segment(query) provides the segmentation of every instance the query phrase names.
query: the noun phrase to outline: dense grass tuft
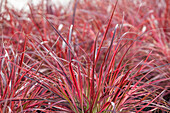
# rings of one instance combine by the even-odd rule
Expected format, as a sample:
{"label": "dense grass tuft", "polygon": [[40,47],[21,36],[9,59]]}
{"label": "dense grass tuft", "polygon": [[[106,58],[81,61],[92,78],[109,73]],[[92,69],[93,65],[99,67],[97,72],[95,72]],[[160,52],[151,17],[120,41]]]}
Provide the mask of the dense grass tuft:
{"label": "dense grass tuft", "polygon": [[43,112],[94,113],[107,113],[112,112],[116,113],[141,112],[166,112],[170,111],[170,102],[169,98],[170,92],[170,50],[169,52],[170,42],[169,38],[170,36],[170,9],[168,0],[162,0],[158,1],[152,0],[137,1],[131,0],[76,0],[71,2],[69,6],[65,7],[61,6],[57,7],[49,3],[50,1],[40,3],[36,5],[29,4],[29,11],[24,13],[23,9],[19,11],[8,7],[8,3],[6,1],[0,14],[0,64],[0,112],[8,113],[9,112]]}

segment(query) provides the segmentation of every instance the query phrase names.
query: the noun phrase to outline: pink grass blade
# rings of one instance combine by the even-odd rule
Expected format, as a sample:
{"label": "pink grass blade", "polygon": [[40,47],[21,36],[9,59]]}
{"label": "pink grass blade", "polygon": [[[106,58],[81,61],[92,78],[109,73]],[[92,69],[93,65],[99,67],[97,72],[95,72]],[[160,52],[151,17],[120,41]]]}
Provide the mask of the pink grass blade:
{"label": "pink grass blade", "polygon": [[113,45],[113,42],[115,37],[116,31],[118,27],[118,26],[117,24],[114,30],[114,33],[109,47],[105,56],[104,55],[104,59],[101,65],[99,74],[99,78],[96,80],[98,80],[97,83],[98,84],[97,87],[98,85],[96,93],[93,100],[91,101],[93,101],[91,107],[93,108],[94,105],[97,100],[98,97],[100,93],[101,87],[103,87],[103,83],[105,82],[105,79],[103,79],[104,65],[106,63],[110,53],[112,45]]}
{"label": "pink grass blade", "polygon": [[[135,75],[137,75],[144,67],[144,66],[143,64]],[[151,54],[153,52],[151,51],[148,55],[144,62],[146,62]],[[137,86],[139,82],[137,82],[133,87],[133,88],[137,88],[135,87]],[[139,80],[140,82],[143,78],[143,77]]]}
{"label": "pink grass blade", "polygon": [[166,90],[164,90],[151,101],[147,104],[142,107],[141,109],[136,112],[137,113],[141,112],[141,111],[154,101],[162,95]]}
{"label": "pink grass blade", "polygon": [[107,25],[106,30],[103,37],[100,45],[98,49],[97,54],[95,61],[95,64],[97,62],[100,52],[102,46],[108,32],[112,19],[117,5],[118,1],[119,0],[116,0],[116,2],[111,14],[110,19],[109,17],[109,21]]}
{"label": "pink grass blade", "polygon": [[[22,53],[21,58],[19,65],[21,67],[23,63],[24,59],[25,52],[26,48],[26,44],[27,40],[26,35],[25,37],[24,44]],[[19,75],[21,70],[19,68],[18,73]]]}
{"label": "pink grass blade", "polygon": [[77,82],[76,78],[74,74],[73,69],[71,65],[71,61],[69,64],[69,67],[71,75],[74,85],[75,89],[76,88],[78,95],[78,97],[81,104],[81,98],[80,93]]}
{"label": "pink grass blade", "polygon": [[49,20],[45,18],[46,20],[55,31],[60,37],[68,47],[72,53],[72,51],[71,46],[69,45],[63,37],[52,24]]}
{"label": "pink grass blade", "polygon": [[[60,92],[62,92],[63,95],[64,97],[69,102],[70,105],[74,110],[78,112],[78,109],[75,100],[74,100],[74,95],[71,93],[71,90],[69,89],[69,87],[67,87],[68,85],[65,88],[64,87],[62,87],[62,84],[59,82],[60,83]],[[70,101],[71,98],[71,101]],[[67,90],[65,91],[65,90]],[[67,91],[67,93],[66,92]],[[67,94],[68,93],[68,95]],[[71,102],[71,101],[73,101]]]}
{"label": "pink grass blade", "polygon": [[113,35],[111,41],[110,46],[109,46],[107,54],[105,60],[107,61],[108,58],[110,54],[113,43],[113,42],[115,38],[116,32],[118,27],[118,23],[115,27]]}
{"label": "pink grass blade", "polygon": [[[101,47],[102,47],[103,43],[103,42],[105,39],[110,25],[115,11],[118,1],[119,0],[117,0],[111,14],[109,21],[107,25],[107,27],[102,40],[97,52],[97,54],[95,57],[96,45],[97,38],[96,38],[94,46],[94,50],[93,63],[93,67],[91,73],[90,89],[90,100],[93,99],[94,94],[95,96],[94,87],[94,70],[99,56]],[[92,108],[93,109],[91,105],[90,112],[92,112]]]}
{"label": "pink grass blade", "polygon": [[[35,67],[38,63],[35,63],[32,67],[23,74],[22,75],[16,82],[14,86],[14,88],[17,87],[17,84],[18,86],[20,81],[21,83],[21,80],[25,75],[29,73],[30,70],[31,72],[31,69]],[[20,70],[22,69],[20,68],[19,68]],[[20,67],[21,67],[21,66],[20,65]]]}
{"label": "pink grass blade", "polygon": [[[121,92],[120,91],[126,83],[125,84],[126,81],[125,80],[127,77],[130,71],[130,68],[123,77],[120,82],[118,88],[115,92],[114,99],[113,97],[112,102],[114,102],[114,104],[117,99],[119,95],[117,95]],[[123,84],[124,84],[124,85],[123,86]]]}
{"label": "pink grass blade", "polygon": [[98,112],[101,113],[112,103],[109,102],[107,102],[102,106],[101,111]]}

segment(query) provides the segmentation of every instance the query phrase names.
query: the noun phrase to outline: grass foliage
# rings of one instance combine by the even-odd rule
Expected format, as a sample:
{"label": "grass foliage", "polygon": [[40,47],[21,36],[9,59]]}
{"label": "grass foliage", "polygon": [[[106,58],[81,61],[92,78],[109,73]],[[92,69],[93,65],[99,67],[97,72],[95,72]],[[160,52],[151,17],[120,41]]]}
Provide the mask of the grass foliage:
{"label": "grass foliage", "polygon": [[154,113],[162,112],[167,113],[170,109],[170,102],[169,98],[170,92],[170,50],[169,52],[170,42],[169,38],[170,36],[170,4],[169,0],[95,0],[77,0],[73,1],[66,7],[61,6],[57,7],[48,1],[43,1],[37,5],[29,4],[29,11],[11,9],[6,1],[1,0],[1,4],[4,2],[3,11],[1,6],[0,21],[0,98],[0,112],[7,113],[18,112],[44,112],[83,113],[121,113],[156,112]]}

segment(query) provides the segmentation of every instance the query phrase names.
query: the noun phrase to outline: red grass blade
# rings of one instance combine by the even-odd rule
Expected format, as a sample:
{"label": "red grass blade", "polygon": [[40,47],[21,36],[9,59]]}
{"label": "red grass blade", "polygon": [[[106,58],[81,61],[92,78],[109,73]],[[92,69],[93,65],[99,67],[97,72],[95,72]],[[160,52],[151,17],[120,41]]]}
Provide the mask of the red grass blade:
{"label": "red grass blade", "polygon": [[[25,35],[25,39],[23,49],[20,62],[19,65],[21,68],[23,63],[25,53],[26,47],[26,45],[27,39]],[[18,73],[19,75],[21,70],[19,68]]]}
{"label": "red grass blade", "polygon": [[[119,0],[117,0],[113,9],[108,23],[107,26],[106,30],[103,37],[100,45],[97,52],[97,54],[95,57],[96,46],[96,44],[97,38],[96,38],[94,46],[95,46],[94,48],[93,63],[91,74],[90,89],[90,100],[94,101],[93,100],[93,98],[95,94],[94,87],[94,70],[99,56],[101,48],[105,39],[110,25],[115,11],[118,1]],[[92,112],[93,106],[94,105],[91,105],[90,112]]]}
{"label": "red grass blade", "polygon": [[107,108],[110,104],[110,102],[107,102],[102,106],[101,111],[98,112],[101,113],[105,110],[106,106]]}
{"label": "red grass blade", "polygon": [[163,94],[166,90],[164,90],[151,101],[147,104],[142,107],[141,109],[136,112],[136,113],[140,112],[150,104]]}
{"label": "red grass blade", "polygon": [[73,69],[71,65],[71,61],[69,64],[69,68],[71,73],[72,81],[73,79],[74,87],[76,88],[78,95],[80,103],[81,103],[81,98],[80,93],[77,82],[76,78],[74,74]]}

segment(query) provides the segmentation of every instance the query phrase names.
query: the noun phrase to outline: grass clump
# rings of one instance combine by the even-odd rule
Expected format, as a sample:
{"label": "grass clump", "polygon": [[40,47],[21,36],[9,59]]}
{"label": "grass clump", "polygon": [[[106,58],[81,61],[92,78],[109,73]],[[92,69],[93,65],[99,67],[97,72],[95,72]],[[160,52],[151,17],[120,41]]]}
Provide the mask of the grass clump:
{"label": "grass clump", "polygon": [[169,73],[169,33],[169,4],[168,0],[156,1],[152,0],[148,1],[118,0],[113,1],[97,0],[93,1],[87,0],[80,1],[76,0],[67,7],[50,5],[48,1],[40,3],[36,6],[29,4],[29,11],[24,13],[23,9],[19,11],[9,8],[7,1],[4,5],[4,11],[1,11],[0,24],[1,22],[0,41],[0,60],[0,112],[52,112],[85,113],[93,113],[112,112],[116,113],[131,112],[169,112],[169,96],[170,92],[169,87],[170,80]]}

